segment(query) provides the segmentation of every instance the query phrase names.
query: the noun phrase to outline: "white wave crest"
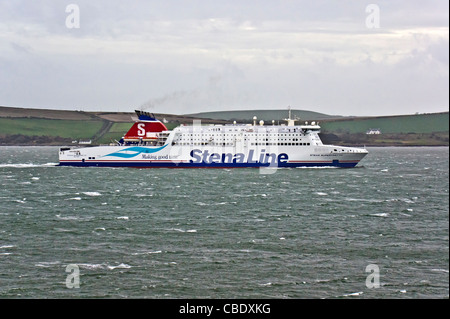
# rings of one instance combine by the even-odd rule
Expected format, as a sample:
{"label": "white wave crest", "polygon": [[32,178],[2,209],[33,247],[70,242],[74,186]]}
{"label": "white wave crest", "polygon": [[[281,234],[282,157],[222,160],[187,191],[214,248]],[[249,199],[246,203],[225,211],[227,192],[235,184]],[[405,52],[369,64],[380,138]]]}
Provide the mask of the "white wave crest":
{"label": "white wave crest", "polygon": [[102,196],[102,194],[98,192],[83,192],[83,194],[85,194],[87,196],[93,196],[91,197],[96,196]]}
{"label": "white wave crest", "polygon": [[16,163],[14,164],[0,164],[0,168],[27,168],[46,167],[55,167],[59,164],[57,163],[46,163],[42,164],[26,163]]}

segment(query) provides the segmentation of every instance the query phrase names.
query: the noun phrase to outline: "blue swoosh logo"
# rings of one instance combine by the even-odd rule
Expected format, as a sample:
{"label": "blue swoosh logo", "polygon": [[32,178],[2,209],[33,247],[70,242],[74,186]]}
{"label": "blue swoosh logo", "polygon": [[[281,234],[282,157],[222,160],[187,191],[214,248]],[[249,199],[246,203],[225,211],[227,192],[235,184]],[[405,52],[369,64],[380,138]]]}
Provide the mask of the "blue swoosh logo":
{"label": "blue swoosh logo", "polygon": [[131,158],[136,156],[142,153],[154,153],[159,151],[166,147],[168,144],[165,145],[157,148],[139,147],[130,147],[117,152],[112,153],[102,156],[104,157],[108,156],[112,156],[124,158]]}

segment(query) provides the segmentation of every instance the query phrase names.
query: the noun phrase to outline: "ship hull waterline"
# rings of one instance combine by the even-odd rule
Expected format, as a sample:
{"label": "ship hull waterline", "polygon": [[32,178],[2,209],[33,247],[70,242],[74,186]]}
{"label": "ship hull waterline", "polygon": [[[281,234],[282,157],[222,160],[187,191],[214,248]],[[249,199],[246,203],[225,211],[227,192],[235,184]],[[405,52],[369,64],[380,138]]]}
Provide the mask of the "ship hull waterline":
{"label": "ship hull waterline", "polygon": [[59,166],[96,167],[123,167],[146,168],[258,168],[262,167],[271,168],[316,167],[328,167],[351,168],[356,166],[367,153],[362,151],[350,153],[333,154],[332,148],[322,146],[323,152],[318,154],[305,149],[298,149],[294,150],[290,148],[250,150],[240,153],[233,149],[193,149],[187,148],[174,150],[169,147],[98,147],[71,149],[71,156],[66,151],[61,153]]}

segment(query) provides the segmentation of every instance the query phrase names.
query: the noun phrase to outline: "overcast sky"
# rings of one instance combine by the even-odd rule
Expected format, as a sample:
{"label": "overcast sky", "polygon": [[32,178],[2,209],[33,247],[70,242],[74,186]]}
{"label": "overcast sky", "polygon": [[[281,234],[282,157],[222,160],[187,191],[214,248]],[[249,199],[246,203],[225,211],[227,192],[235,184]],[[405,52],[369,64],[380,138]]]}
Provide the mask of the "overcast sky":
{"label": "overcast sky", "polygon": [[[280,109],[289,107],[339,115],[385,115],[449,111],[449,2],[445,0],[412,1],[344,1],[222,0],[210,1],[76,0],[0,0],[0,105],[12,106],[93,111],[119,111],[130,112],[139,107],[155,112],[182,114],[206,111],[246,109]],[[77,29],[76,9],[66,10],[71,3],[79,7],[79,25]]]}

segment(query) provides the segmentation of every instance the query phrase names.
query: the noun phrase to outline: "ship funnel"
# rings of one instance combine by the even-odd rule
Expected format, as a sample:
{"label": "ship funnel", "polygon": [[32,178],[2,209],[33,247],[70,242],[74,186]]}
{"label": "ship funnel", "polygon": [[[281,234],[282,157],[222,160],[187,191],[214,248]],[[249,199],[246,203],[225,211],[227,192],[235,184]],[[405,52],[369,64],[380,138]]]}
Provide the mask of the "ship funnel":
{"label": "ship funnel", "polygon": [[145,112],[136,110],[138,118],[131,128],[123,137],[124,141],[129,142],[149,141],[157,139],[157,133],[167,131],[167,127],[160,121],[156,119],[152,113]]}

